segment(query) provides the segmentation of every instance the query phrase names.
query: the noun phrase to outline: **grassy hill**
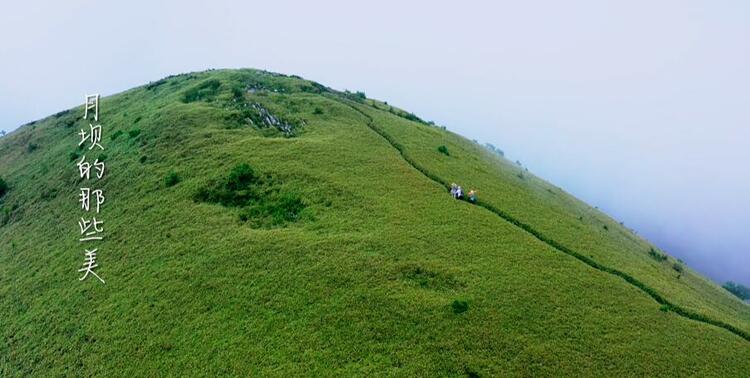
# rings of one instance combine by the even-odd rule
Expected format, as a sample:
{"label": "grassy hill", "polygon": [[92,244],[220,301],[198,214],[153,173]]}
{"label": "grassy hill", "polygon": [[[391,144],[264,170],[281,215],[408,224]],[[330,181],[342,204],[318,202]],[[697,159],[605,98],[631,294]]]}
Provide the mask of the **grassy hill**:
{"label": "grassy hill", "polygon": [[[339,92],[303,79],[253,70],[221,70],[172,76],[101,100],[105,152],[77,148],[79,129],[88,125],[81,106],[24,126],[0,140],[0,175],[9,186],[0,200],[0,376],[139,376],[310,375],[483,376],[512,375],[745,376],[750,368],[750,307],[600,212],[469,140],[424,122],[410,113],[356,93]],[[102,212],[106,238],[98,244],[98,270],[106,285],[92,279],[78,281],[85,245],[78,241],[79,187],[103,188],[107,197]],[[101,181],[81,182],[75,164],[84,155],[106,161],[107,172]],[[446,186],[453,182],[480,191],[477,205],[451,199]]]}

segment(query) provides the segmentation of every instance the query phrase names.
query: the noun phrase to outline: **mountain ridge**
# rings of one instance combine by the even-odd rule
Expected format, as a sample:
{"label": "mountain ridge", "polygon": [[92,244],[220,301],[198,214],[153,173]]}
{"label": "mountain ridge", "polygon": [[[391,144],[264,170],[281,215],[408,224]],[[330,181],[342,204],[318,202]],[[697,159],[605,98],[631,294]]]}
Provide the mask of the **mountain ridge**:
{"label": "mountain ridge", "polygon": [[[748,309],[687,268],[676,276],[673,257],[660,262],[649,256],[649,245],[604,215],[467,140],[429,124],[406,112],[358,93],[338,92],[304,79],[252,70],[220,70],[173,76],[102,99],[103,124],[109,125],[105,160],[114,165],[103,187],[112,191],[113,233],[101,255],[105,275],[112,275],[105,288],[71,284],[70,271],[79,262],[70,228],[54,221],[75,214],[74,192],[77,183],[69,166],[75,126],[81,126],[77,108],[51,116],[0,139],[0,173],[12,186],[0,205],[10,210],[0,224],[0,292],[7,322],[0,330],[7,339],[0,350],[0,371],[14,375],[38,371],[27,363],[37,355],[44,372],[96,374],[106,367],[120,366],[119,374],[156,372],[169,364],[184,372],[201,358],[208,362],[205,373],[287,372],[292,374],[376,372],[492,375],[512,371],[546,375],[615,372],[650,374],[694,373],[738,375],[747,362]],[[196,193],[226,179],[236,166],[248,163],[258,177],[271,177],[272,193],[295,193],[304,205],[297,216],[280,223],[242,221],[242,216],[259,217],[266,211],[196,200]],[[481,188],[478,205],[451,200],[445,189],[453,181]],[[94,317],[113,327],[109,330],[75,309],[95,297]],[[71,320],[49,323],[43,315],[50,311],[39,304],[46,303]],[[226,362],[210,360],[211,351],[224,344],[234,346],[223,351]],[[271,346],[265,359],[250,341],[257,339]],[[154,338],[153,342],[132,337],[124,329],[135,329]],[[125,358],[91,337],[117,344]],[[163,183],[172,173],[180,179],[168,187]],[[300,337],[299,350],[283,342]],[[123,358],[139,359],[141,366],[128,366]],[[663,351],[645,363],[650,350]],[[65,335],[82,335],[69,343]]]}

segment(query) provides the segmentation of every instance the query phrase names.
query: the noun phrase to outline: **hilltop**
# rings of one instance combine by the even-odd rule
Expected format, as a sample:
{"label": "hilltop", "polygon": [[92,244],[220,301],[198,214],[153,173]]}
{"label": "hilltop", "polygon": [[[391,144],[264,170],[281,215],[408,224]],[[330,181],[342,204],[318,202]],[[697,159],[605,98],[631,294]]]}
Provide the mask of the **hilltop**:
{"label": "hilltop", "polygon": [[[101,99],[104,152],[78,148],[80,128],[89,127],[82,106],[33,122],[0,139],[0,175],[7,184],[0,206],[0,376],[44,376],[263,375],[576,375],[678,375],[743,376],[750,368],[750,306],[604,214],[486,148],[383,101],[369,99],[362,93],[341,92],[299,77],[246,69],[216,70],[172,76]],[[75,164],[84,156],[106,162],[107,172],[95,185],[108,195],[102,211],[107,232],[99,245],[98,272],[106,282],[78,281],[84,251],[78,237],[80,179]],[[447,190],[452,182],[480,191],[477,204],[452,199]]]}

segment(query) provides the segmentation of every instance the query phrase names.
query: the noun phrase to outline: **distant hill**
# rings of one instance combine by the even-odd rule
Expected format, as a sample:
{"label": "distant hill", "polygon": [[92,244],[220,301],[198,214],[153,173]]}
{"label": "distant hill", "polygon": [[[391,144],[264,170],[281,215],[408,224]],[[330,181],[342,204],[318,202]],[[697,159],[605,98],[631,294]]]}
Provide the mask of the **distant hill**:
{"label": "distant hill", "polygon": [[[341,92],[298,77],[246,69],[209,71],[172,76],[101,100],[104,151],[77,148],[80,128],[89,128],[82,106],[36,121],[0,138],[0,175],[8,186],[0,201],[0,370],[1,376],[190,376],[307,375],[488,376],[507,375],[746,376],[750,368],[750,306],[596,210],[485,147],[360,92]],[[78,233],[80,186],[103,188],[104,240],[98,243],[98,273],[106,282],[78,279],[85,252]],[[106,173],[100,181],[83,182],[75,166],[84,156],[106,162]],[[478,203],[452,199],[448,191],[452,182],[478,192]]]}

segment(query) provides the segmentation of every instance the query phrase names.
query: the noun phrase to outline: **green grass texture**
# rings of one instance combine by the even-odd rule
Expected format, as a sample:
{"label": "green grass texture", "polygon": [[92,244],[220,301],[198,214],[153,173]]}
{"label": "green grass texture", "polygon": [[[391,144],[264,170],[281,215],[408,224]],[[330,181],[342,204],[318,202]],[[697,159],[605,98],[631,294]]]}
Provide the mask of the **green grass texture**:
{"label": "green grass texture", "polygon": [[[78,147],[80,129],[89,127],[80,106],[26,125],[0,139],[0,177],[5,184],[0,195],[0,376],[284,376],[746,376],[750,368],[750,306],[606,215],[480,145],[382,101],[367,98],[363,93],[341,92],[302,78],[249,69],[207,71],[171,76],[100,100],[104,152]],[[106,281],[78,281],[85,245],[78,241],[79,187],[102,187],[107,197],[101,212],[106,235],[98,245],[98,272]],[[75,164],[83,156],[107,162],[107,172],[101,180],[81,181]],[[479,192],[477,204],[453,199],[447,190],[453,182]]]}

